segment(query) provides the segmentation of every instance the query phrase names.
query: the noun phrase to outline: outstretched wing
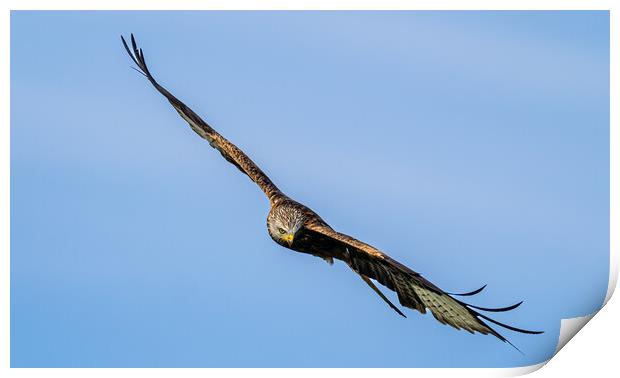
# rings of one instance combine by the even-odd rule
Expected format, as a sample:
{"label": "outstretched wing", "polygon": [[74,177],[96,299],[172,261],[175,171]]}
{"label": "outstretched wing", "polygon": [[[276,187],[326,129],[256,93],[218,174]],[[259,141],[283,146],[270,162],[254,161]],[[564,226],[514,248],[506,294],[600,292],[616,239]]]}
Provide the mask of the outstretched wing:
{"label": "outstretched wing", "polygon": [[132,49],[130,49],[125,39],[121,36],[123,45],[134,62],[138,66],[139,70],[162,95],[166,97],[169,102],[180,115],[198,135],[207,140],[212,147],[218,150],[225,159],[234,165],[244,173],[262,189],[272,203],[284,196],[281,192],[273,183],[265,173],[241,150],[217,132],[206,122],[201,119],[198,115],[159,84],[154,78],[147,67],[142,49],[139,49],[132,33],[131,38]]}
{"label": "outstretched wing", "polygon": [[[398,299],[403,306],[425,313],[427,308],[439,322],[449,325],[457,329],[463,329],[471,333],[478,332],[484,334],[491,334],[503,341],[508,342],[504,337],[488,325],[484,320],[510,330],[522,333],[537,334],[543,332],[525,330],[498,322],[475,310],[498,312],[513,310],[523,302],[503,308],[486,308],[470,305],[458,300],[451,295],[443,291],[419,274],[380,251],[369,245],[344,234],[337,232],[327,225],[320,222],[313,222],[306,226],[308,232],[321,240],[322,245],[332,249],[332,253],[347,263],[354,271],[363,276],[371,278],[397,293]],[[454,295],[473,295],[482,290],[482,288],[474,292]],[[332,242],[326,243],[326,239]]]}

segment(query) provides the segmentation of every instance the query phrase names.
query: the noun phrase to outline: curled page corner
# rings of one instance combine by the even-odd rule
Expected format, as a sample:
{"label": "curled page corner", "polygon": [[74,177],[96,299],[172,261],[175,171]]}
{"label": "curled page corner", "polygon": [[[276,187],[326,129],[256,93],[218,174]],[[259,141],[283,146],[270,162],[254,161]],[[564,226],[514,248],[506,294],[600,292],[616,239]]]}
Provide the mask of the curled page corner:
{"label": "curled page corner", "polygon": [[559,338],[554,355],[558,353],[603,307],[607,304],[613,293],[617,284],[618,270],[617,264],[611,263],[610,266],[610,273],[607,293],[603,304],[599,310],[589,315],[578,317],[563,319],[561,321]]}
{"label": "curled page corner", "polygon": [[[618,257],[617,253],[613,253],[613,247],[610,256],[610,272],[607,292],[603,303],[600,309],[589,315],[578,317],[563,319],[561,320],[559,337],[554,356],[591,320],[608,302],[614,293],[618,278],[618,266],[617,261]],[[546,363],[546,362],[539,366],[541,367]]]}
{"label": "curled page corner", "polygon": [[558,341],[554,355],[558,353],[584,326],[593,318],[598,311],[595,313],[581,317],[570,318],[561,320],[560,331]]}
{"label": "curled page corner", "polygon": [[513,368],[507,368],[501,376],[510,377],[519,376],[529,374],[538,370],[547,364],[571,339],[597,314],[595,313],[581,317],[562,319],[560,326],[560,332],[556,348],[552,357],[540,363],[528,366]]}

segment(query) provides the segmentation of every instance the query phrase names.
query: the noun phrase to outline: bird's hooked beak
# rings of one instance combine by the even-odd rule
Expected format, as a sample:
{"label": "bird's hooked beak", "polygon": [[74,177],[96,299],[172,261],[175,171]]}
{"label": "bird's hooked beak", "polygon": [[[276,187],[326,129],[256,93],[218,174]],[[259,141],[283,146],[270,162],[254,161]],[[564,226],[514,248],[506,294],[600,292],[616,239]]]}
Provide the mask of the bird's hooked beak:
{"label": "bird's hooked beak", "polygon": [[287,242],[288,246],[291,247],[293,243],[294,239],[294,234],[290,233],[283,237],[283,240]]}

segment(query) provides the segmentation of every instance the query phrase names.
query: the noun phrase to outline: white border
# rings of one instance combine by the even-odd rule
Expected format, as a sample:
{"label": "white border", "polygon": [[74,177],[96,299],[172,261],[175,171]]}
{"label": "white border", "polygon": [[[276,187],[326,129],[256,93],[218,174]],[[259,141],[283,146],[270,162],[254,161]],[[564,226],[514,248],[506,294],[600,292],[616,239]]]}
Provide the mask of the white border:
{"label": "white border", "polygon": [[468,10],[581,10],[585,9],[596,10],[608,10],[612,8],[613,0],[523,0],[519,1],[511,0],[437,0],[433,1],[425,0],[324,0],[304,1],[282,0],[182,0],[173,1],[169,0],[150,1],[144,0],[112,0],[108,1],[94,0],[86,2],[75,0],[57,0],[51,7],[49,1],[43,0],[8,0],[9,9],[20,10]]}
{"label": "white border", "polygon": [[[619,18],[614,6],[618,1],[608,0],[538,0],[504,1],[480,0],[476,1],[442,0],[431,1],[411,0],[358,1],[332,0],[298,1],[274,0],[212,0],[208,1],[190,0],[153,0],[149,1],[131,0],[92,0],[87,3],[75,0],[46,1],[40,0],[4,0],[2,4],[3,11],[0,17],[1,30],[0,51],[5,58],[1,61],[0,82],[5,90],[0,93],[0,115],[4,116],[3,137],[0,141],[1,160],[0,167],[0,177],[5,178],[0,187],[1,209],[5,210],[0,218],[0,255],[3,263],[0,267],[0,323],[2,339],[0,343],[0,368],[11,376],[18,376],[42,373],[48,376],[80,376],[87,372],[89,376],[107,376],[110,372],[100,369],[8,369],[10,362],[10,325],[9,321],[10,305],[10,199],[9,195],[10,171],[10,68],[9,64],[10,50],[10,10],[240,10],[244,9],[255,10],[335,10],[339,9],[386,10],[552,10],[579,10],[583,9],[610,10],[611,33],[610,44],[610,105],[610,159],[610,275],[605,304],[609,301],[615,289],[618,275],[619,249],[618,234],[613,232],[620,229],[618,193],[620,168],[618,146],[618,103],[620,87],[618,74],[620,45],[617,33]],[[322,369],[328,375],[353,375],[388,374],[396,376],[408,376],[421,373],[425,376],[442,376],[456,374],[460,376],[510,376],[526,374],[540,368],[543,364],[528,367],[499,369],[393,369],[370,370],[354,369]],[[304,369],[263,369],[259,370],[251,369],[252,374],[275,376],[314,376],[317,371]],[[139,373],[148,373],[155,376],[173,375],[202,376],[205,372],[201,369],[140,369]],[[559,344],[565,344],[587,321],[567,320],[573,329],[572,333],[561,329],[562,339]],[[210,369],[208,373],[223,377],[234,376],[249,369]],[[115,369],[114,374],[131,375],[138,373],[135,369]]]}
{"label": "white border", "polygon": [[619,93],[620,89],[618,71],[618,67],[620,67],[620,39],[618,34],[619,30],[620,16],[618,13],[620,6],[614,10],[610,10],[610,237],[610,273],[608,289],[605,301],[605,305],[609,301],[617,285],[620,250],[619,240],[617,231],[620,230],[620,205],[617,194],[620,193],[620,152],[618,151],[620,134],[619,129],[619,110],[618,106],[620,98]]}

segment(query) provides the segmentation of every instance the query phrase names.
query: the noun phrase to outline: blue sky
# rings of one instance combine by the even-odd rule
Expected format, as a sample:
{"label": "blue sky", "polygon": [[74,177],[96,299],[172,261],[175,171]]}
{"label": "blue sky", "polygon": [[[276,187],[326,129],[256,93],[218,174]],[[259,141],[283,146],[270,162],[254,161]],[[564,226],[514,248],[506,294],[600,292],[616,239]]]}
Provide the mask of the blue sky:
{"label": "blue sky", "polygon": [[[560,319],[588,314],[600,307],[607,289],[609,241],[609,13],[591,12],[12,12],[11,23],[11,365],[15,367],[175,367],[282,366],[305,367],[403,367],[520,366],[539,362],[551,356],[557,341]],[[158,80],[253,158],[286,193],[314,209],[332,226],[380,248],[447,291],[469,291],[487,282],[489,288],[474,300],[481,306],[507,305],[524,298],[522,308],[496,318],[519,326],[547,331],[539,337],[503,332],[525,355],[490,337],[460,332],[407,309],[408,320],[397,316],[340,262],[330,267],[321,260],[291,252],[271,242],[264,226],[269,204],[261,191],[190,130],[169,105],[131,67],[118,36],[135,33]]]}

